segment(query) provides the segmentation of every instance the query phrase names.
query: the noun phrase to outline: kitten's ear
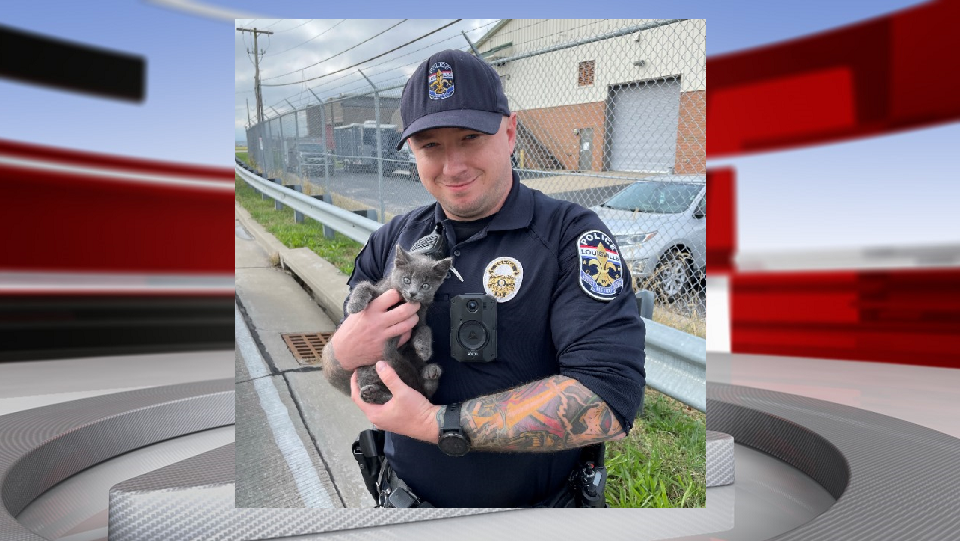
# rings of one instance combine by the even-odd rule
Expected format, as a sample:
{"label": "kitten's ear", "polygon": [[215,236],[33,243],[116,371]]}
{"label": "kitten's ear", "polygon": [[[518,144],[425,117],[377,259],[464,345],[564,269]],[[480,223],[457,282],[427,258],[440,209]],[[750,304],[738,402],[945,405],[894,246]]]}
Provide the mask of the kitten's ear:
{"label": "kitten's ear", "polygon": [[402,265],[408,263],[411,259],[408,253],[397,243],[395,253],[395,264]]}
{"label": "kitten's ear", "polygon": [[439,261],[435,264],[434,268],[438,275],[442,277],[446,275],[452,266],[452,258],[448,257]]}

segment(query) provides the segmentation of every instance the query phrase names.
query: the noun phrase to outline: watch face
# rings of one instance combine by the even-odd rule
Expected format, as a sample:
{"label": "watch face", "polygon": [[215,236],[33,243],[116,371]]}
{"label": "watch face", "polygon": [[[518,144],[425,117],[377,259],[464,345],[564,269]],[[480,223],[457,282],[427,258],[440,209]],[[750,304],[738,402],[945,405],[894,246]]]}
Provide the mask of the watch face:
{"label": "watch face", "polygon": [[440,449],[446,454],[452,456],[463,456],[468,452],[469,446],[466,440],[458,435],[454,434],[450,434],[444,436],[439,442]]}

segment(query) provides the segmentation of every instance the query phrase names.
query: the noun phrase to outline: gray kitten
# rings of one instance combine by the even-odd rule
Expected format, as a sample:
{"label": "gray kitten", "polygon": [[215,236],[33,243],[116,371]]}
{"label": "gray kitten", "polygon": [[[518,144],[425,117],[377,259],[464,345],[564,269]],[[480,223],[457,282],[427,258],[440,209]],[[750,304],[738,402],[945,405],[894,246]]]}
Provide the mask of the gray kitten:
{"label": "gray kitten", "polygon": [[[368,306],[371,301],[390,289],[396,289],[405,302],[419,302],[420,307],[417,313],[419,321],[412,331],[410,340],[398,349],[399,336],[386,340],[384,348],[384,359],[396,372],[402,381],[429,399],[436,391],[441,370],[438,364],[426,362],[432,357],[432,331],[426,324],[426,312],[437,290],[447,275],[452,263],[451,257],[437,261],[428,256],[407,252],[397,245],[393,270],[378,283],[361,282],[353,289],[346,303],[347,314],[358,313]],[[382,404],[390,400],[392,395],[378,375],[374,365],[356,368],[361,398],[367,403]]]}

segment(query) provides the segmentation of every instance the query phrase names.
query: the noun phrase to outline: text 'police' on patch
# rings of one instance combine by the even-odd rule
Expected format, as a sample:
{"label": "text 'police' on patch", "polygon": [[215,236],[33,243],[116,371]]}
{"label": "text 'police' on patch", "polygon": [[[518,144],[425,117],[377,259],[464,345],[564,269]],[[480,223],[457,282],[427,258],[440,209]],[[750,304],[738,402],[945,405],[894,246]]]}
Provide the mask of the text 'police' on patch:
{"label": "text 'police' on patch", "polygon": [[593,298],[603,301],[610,301],[617,297],[623,288],[623,270],[618,248],[612,238],[599,230],[591,230],[582,234],[578,239],[577,244],[580,261],[580,284],[582,289]]}

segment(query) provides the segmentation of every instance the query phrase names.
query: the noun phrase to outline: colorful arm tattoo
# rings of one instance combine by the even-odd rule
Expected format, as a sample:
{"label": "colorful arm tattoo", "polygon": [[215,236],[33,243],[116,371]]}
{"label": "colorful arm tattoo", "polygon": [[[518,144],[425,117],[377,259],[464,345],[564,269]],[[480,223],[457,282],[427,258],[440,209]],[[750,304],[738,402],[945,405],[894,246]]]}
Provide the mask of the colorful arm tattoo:
{"label": "colorful arm tattoo", "polygon": [[623,430],[610,408],[594,393],[572,378],[556,375],[503,392],[470,400],[463,403],[461,416],[465,433],[469,436],[472,448],[478,450],[532,452],[550,452],[580,447],[622,437]]}

